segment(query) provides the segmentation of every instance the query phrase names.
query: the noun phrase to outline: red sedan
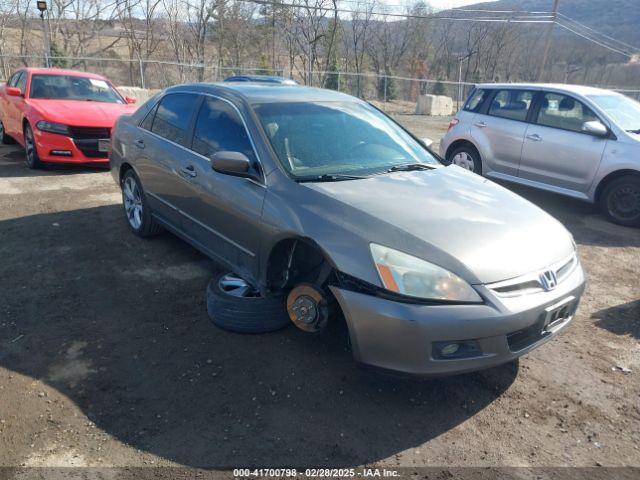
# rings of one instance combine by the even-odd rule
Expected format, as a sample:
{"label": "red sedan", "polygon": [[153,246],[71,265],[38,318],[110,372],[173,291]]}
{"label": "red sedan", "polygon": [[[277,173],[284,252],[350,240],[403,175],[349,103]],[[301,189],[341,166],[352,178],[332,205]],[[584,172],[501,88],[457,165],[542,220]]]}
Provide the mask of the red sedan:
{"label": "red sedan", "polygon": [[111,129],[119,116],[132,113],[136,108],[129,104],[135,103],[135,99],[122,96],[105,77],[89,73],[57,69],[25,68],[15,72],[6,84],[0,87],[0,136],[3,143],[11,143],[15,140],[25,147],[27,165],[31,168],[39,168],[48,163],[107,164]]}

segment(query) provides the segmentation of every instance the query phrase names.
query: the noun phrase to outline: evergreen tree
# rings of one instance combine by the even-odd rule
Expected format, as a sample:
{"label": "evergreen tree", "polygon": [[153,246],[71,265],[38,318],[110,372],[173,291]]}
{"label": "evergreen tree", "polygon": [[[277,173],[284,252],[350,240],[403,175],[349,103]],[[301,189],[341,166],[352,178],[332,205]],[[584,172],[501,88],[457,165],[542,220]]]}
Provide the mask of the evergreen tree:
{"label": "evergreen tree", "polygon": [[59,68],[68,68],[69,64],[68,59],[64,58],[65,54],[64,50],[59,47],[56,42],[52,42],[50,46],[50,51],[51,59],[50,59],[52,67]]}
{"label": "evergreen tree", "polygon": [[434,95],[447,95],[448,93],[448,89],[446,84],[445,84],[440,80],[438,80],[434,85],[431,93]]}

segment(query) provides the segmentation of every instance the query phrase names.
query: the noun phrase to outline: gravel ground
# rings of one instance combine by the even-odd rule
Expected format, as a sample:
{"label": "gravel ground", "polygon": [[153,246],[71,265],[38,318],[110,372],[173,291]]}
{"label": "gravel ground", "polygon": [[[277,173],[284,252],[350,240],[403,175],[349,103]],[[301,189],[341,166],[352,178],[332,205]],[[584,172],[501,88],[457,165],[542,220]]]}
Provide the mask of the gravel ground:
{"label": "gravel ground", "polygon": [[[566,198],[520,189],[516,190],[561,220],[576,238],[589,283],[575,322],[563,335],[513,364],[474,374],[419,382],[382,377],[360,369],[332,337],[315,338],[293,328],[267,335],[241,336],[216,329],[206,317],[204,290],[215,265],[171,234],[144,241],[128,233],[121,211],[119,192],[107,172],[73,168],[27,171],[20,148],[1,147],[0,156],[0,466],[176,466],[216,468],[235,466],[353,466],[372,464],[383,466],[640,466],[640,231],[611,225],[593,207]],[[447,120],[406,115],[398,118],[419,136],[439,137],[446,129]]]}

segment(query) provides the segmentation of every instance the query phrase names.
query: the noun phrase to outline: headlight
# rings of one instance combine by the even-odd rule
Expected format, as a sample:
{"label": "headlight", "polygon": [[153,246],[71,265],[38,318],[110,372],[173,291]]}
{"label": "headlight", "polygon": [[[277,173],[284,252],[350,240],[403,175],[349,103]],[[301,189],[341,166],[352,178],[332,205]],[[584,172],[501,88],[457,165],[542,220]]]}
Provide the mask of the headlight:
{"label": "headlight", "polygon": [[481,296],[465,281],[456,275],[438,266],[423,260],[393,249],[372,243],[370,247],[373,259],[384,288],[390,291],[404,295],[424,299],[469,302],[482,302]]}
{"label": "headlight", "polygon": [[58,134],[69,135],[69,129],[67,125],[62,124],[53,122],[43,121],[38,121],[36,127],[41,131]]}

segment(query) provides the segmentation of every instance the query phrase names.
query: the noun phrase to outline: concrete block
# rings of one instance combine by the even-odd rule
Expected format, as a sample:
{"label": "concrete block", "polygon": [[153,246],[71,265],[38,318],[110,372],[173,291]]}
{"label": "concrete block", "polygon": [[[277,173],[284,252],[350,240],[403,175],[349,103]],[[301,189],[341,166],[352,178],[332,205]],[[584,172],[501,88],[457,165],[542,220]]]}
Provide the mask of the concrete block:
{"label": "concrete block", "polygon": [[420,95],[417,102],[415,113],[419,115],[448,116],[453,114],[453,99],[447,96],[425,94],[427,95]]}

